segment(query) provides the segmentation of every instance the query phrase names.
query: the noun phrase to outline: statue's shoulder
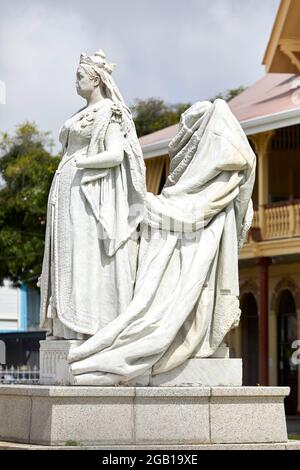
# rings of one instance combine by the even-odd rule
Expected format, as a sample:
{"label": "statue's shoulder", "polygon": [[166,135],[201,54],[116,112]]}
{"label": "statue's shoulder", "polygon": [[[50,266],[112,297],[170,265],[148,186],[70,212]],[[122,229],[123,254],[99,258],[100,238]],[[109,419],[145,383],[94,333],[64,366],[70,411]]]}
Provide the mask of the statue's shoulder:
{"label": "statue's shoulder", "polygon": [[96,114],[95,119],[97,126],[102,123],[104,124],[108,122],[111,123],[116,123],[121,124],[123,118],[121,105],[118,104],[108,98],[106,98],[97,106],[97,110]]}
{"label": "statue's shoulder", "polygon": [[96,111],[96,114],[102,114],[118,112],[118,109],[121,113],[121,106],[120,106],[111,99],[110,98],[106,98],[96,104],[93,108],[93,111]]}
{"label": "statue's shoulder", "polygon": [[111,113],[111,109],[114,103],[111,99],[107,98],[105,98],[105,99],[97,103],[92,109],[94,116],[96,125],[102,122],[106,122],[110,117]]}

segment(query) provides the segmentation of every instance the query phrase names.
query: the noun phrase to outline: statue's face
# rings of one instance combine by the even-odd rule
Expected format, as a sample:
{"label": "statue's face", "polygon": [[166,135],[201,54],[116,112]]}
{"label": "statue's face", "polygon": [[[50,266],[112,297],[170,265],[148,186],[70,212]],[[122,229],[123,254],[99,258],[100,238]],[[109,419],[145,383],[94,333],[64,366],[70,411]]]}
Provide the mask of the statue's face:
{"label": "statue's face", "polygon": [[97,84],[96,80],[93,80],[85,70],[83,67],[79,66],[77,70],[76,79],[76,88],[78,95],[79,95],[86,99],[90,96],[92,92],[98,84]]}

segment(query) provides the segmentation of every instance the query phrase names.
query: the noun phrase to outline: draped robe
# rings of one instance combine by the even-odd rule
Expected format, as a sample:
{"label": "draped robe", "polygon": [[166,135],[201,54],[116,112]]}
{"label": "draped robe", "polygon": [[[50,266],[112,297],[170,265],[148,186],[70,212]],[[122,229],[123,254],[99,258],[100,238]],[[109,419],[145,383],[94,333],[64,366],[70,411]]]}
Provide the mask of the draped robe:
{"label": "draped robe", "polygon": [[240,318],[238,271],[238,252],[250,227],[253,213],[251,197],[255,176],[255,156],[240,125],[224,101],[217,99],[213,104],[206,102],[197,102],[182,115],[178,133],[168,146],[171,160],[170,174],[161,194],[157,196],[148,193],[146,199],[146,212],[141,228],[138,269],[133,299],[123,313],[80,346],[71,351],[69,358],[76,385],[148,384],[150,376],[168,371],[182,364],[197,352],[198,357],[209,357],[216,351],[226,334],[238,324]]}
{"label": "draped robe", "polygon": [[[126,109],[120,109],[111,99],[104,99],[98,103],[82,110],[66,121],[60,132],[60,138],[63,148],[62,159],[54,176],[48,199],[46,237],[42,274],[40,282],[41,292],[41,310],[40,319],[41,327],[49,330],[53,335],[67,339],[83,338],[94,334],[124,311],[132,299],[136,273],[137,240],[136,229],[144,214],[145,186],[145,171],[143,158],[133,123]],[[112,168],[96,169],[77,169],[75,161],[78,156],[89,158],[105,150],[105,137],[107,129],[112,119],[118,119],[123,137],[124,157],[121,164]],[[132,207],[139,207],[133,212]]]}

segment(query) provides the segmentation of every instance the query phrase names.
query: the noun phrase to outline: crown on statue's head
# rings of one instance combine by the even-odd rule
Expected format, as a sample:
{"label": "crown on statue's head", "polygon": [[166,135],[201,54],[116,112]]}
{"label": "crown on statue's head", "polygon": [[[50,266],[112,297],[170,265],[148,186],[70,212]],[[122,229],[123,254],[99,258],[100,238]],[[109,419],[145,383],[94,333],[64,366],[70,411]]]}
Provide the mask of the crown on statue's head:
{"label": "crown on statue's head", "polygon": [[89,56],[84,53],[83,52],[80,56],[80,64],[84,64],[92,66],[96,68],[99,68],[104,70],[110,74],[111,74],[115,67],[115,64],[109,64],[106,59],[106,55],[104,53],[101,49],[97,50],[94,55]]}

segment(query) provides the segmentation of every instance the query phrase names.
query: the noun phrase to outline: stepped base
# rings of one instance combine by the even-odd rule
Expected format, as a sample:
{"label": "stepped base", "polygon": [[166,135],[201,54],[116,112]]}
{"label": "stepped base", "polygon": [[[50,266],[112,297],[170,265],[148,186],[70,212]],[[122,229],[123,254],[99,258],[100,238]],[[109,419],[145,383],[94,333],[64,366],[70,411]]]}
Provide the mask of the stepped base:
{"label": "stepped base", "polygon": [[71,442],[79,446],[111,446],[117,448],[139,446],[175,446],[204,445],[242,444],[287,443],[287,434],[283,400],[290,390],[286,387],[110,387],[81,387],[2,385],[0,389],[0,440],[50,446],[66,446]]}

